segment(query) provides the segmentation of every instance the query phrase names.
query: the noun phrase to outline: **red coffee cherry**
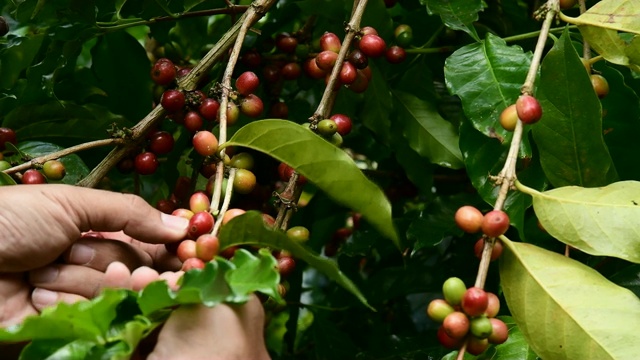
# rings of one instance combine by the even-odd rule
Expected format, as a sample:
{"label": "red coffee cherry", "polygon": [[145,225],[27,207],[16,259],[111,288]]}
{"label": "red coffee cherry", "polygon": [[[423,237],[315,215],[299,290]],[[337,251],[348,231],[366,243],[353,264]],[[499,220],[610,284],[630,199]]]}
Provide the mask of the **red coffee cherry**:
{"label": "red coffee cherry", "polygon": [[377,35],[369,33],[361,38],[358,45],[360,50],[368,57],[379,57],[383,55],[385,51],[386,47],[386,43],[382,38]]}
{"label": "red coffee cherry", "polygon": [[469,328],[470,324],[469,319],[466,314],[457,311],[448,315],[444,320],[442,325],[446,334],[452,338],[457,339],[461,339],[469,332]]}
{"label": "red coffee cherry", "polygon": [[318,68],[326,72],[330,72],[336,62],[338,55],[336,52],[328,51],[323,51],[316,56],[315,61]]}
{"label": "red coffee cherry", "polygon": [[500,308],[500,301],[496,294],[490,292],[486,292],[488,300],[487,310],[486,308],[485,315],[490,318],[496,317],[499,312]]}
{"label": "red coffee cherry", "polygon": [[17,139],[15,131],[12,129],[4,127],[0,127],[0,151],[4,150],[6,149],[5,144],[7,142],[11,143],[15,145],[17,144]]}
{"label": "red coffee cherry", "polygon": [[350,84],[354,82],[356,80],[357,76],[357,70],[354,65],[347,61],[345,61],[342,66],[338,79],[341,84]]}
{"label": "red coffee cherry", "polygon": [[470,336],[468,340],[467,345],[467,352],[472,355],[479,355],[483,353],[488,348],[488,344],[489,344],[487,339],[480,339],[474,336]]}
{"label": "red coffee cherry", "polygon": [[173,136],[169,133],[165,131],[157,132],[151,137],[149,145],[149,150],[157,155],[161,155],[166,154],[172,151],[175,142]]}
{"label": "red coffee cherry", "polygon": [[172,83],[175,79],[177,75],[177,71],[175,65],[170,60],[165,58],[161,58],[156,62],[152,68],[151,73],[151,77],[154,82],[158,85],[162,86],[166,86]]}
{"label": "red coffee cherry", "polygon": [[504,212],[500,210],[493,210],[486,214],[485,215],[482,224],[482,232],[490,237],[497,237],[505,233],[509,227],[510,221],[508,215]]}
{"label": "red coffee cherry", "polygon": [[205,211],[194,214],[192,218],[189,220],[188,237],[191,239],[197,239],[201,235],[208,233],[210,233],[214,225],[214,221],[213,217],[210,213]]}
{"label": "red coffee cherry", "polygon": [[369,81],[369,79],[364,71],[365,70],[358,70],[357,73],[357,77],[355,81],[351,84],[347,86],[350,90],[356,93],[361,93],[365,91],[368,87]]}
{"label": "red coffee cherry", "polygon": [[181,91],[173,89],[165,91],[162,96],[161,100],[161,104],[168,112],[173,113],[177,112],[182,109],[185,105],[185,96]]}
{"label": "red coffee cherry", "polygon": [[21,181],[22,184],[44,184],[46,183],[46,179],[44,175],[37,170],[35,169],[29,169],[24,172]]}
{"label": "red coffee cherry", "polygon": [[459,228],[468,233],[475,233],[481,230],[482,225],[484,217],[480,211],[476,208],[472,206],[461,206],[456,212],[454,218],[456,223]]}
{"label": "red coffee cherry", "polygon": [[218,238],[212,234],[203,234],[198,237],[196,241],[196,254],[197,258],[203,261],[207,262],[212,260],[219,252],[220,243]]}
{"label": "red coffee cherry", "polygon": [[262,58],[259,52],[255,50],[251,50],[242,55],[242,56],[241,60],[244,65],[250,68],[255,68],[261,65],[262,62]]}
{"label": "red coffee cherry", "polygon": [[276,82],[280,79],[281,71],[280,73],[280,68],[274,64],[267,64],[263,69],[263,73],[264,77],[267,82],[272,83]]}
{"label": "red coffee cherry", "polygon": [[286,119],[288,118],[288,107],[286,103],[282,101],[278,101],[278,102],[273,103],[269,112],[269,116],[273,118]]}
{"label": "red coffee cherry", "polygon": [[542,113],[542,109],[537,99],[530,95],[521,95],[516,102],[516,108],[518,117],[523,123],[527,124],[531,124],[535,123],[541,119]]}
{"label": "red coffee cherry", "polygon": [[[490,261],[494,261],[498,259],[501,255],[503,251],[503,244],[501,240],[497,239],[496,240],[490,257]],[[474,253],[476,257],[480,259],[482,255],[483,250],[485,241],[484,238],[480,238],[474,245]]]}
{"label": "red coffee cherry", "polygon": [[159,165],[159,163],[155,154],[151,152],[145,152],[137,155],[134,161],[134,166],[137,173],[141,175],[149,175],[155,173]]}
{"label": "red coffee cherry", "polygon": [[560,0],[559,3],[560,9],[565,10],[567,10],[573,8],[578,2],[578,0]]}
{"label": "red coffee cherry", "polygon": [[190,210],[182,208],[178,208],[171,213],[171,215],[176,216],[182,217],[188,220],[190,220],[195,214]]}
{"label": "red coffee cherry", "polygon": [[350,118],[346,115],[342,114],[335,114],[330,117],[331,121],[332,120],[336,123],[337,127],[337,131],[341,136],[345,136],[350,133],[350,132],[352,128],[352,122]]}
{"label": "red coffee cherry", "polygon": [[262,101],[259,97],[254,94],[250,94],[240,101],[240,112],[247,116],[254,118],[258,117],[262,113],[264,106]]}
{"label": "red coffee cherry", "polygon": [[341,41],[339,37],[335,34],[330,32],[325,32],[320,39],[320,46],[323,51],[332,51],[336,53],[340,52],[341,45]]}
{"label": "red coffee cherry", "polygon": [[304,72],[310,77],[314,79],[321,79],[325,77],[326,75],[326,71],[319,68],[316,62],[315,58],[305,60],[303,66]]}
{"label": "red coffee cherry", "polygon": [[194,135],[192,142],[195,151],[199,154],[203,156],[209,156],[215,154],[218,148],[218,140],[214,134],[208,131],[200,131]]}
{"label": "red coffee cherry", "polygon": [[166,214],[171,214],[175,209],[175,205],[172,201],[165,199],[161,199],[157,201],[156,205],[156,209]]}
{"label": "red coffee cherry", "polygon": [[219,100],[208,98],[203,100],[198,110],[201,115],[205,120],[210,121],[214,121],[218,117],[218,113],[220,106]]}
{"label": "red coffee cherry", "polygon": [[194,133],[202,129],[204,125],[204,120],[197,111],[190,111],[185,114],[184,119],[184,127],[190,132]]}
{"label": "red coffee cherry", "polygon": [[368,58],[363,52],[358,49],[355,49],[351,51],[351,52],[348,56],[348,61],[354,65],[357,69],[363,69],[367,67],[368,65]]}
{"label": "red coffee cherry", "polygon": [[[289,166],[285,163],[281,163],[278,167],[278,173],[281,181],[286,182],[288,182],[291,177],[294,170],[293,168]],[[302,176],[304,175],[299,174],[297,182],[297,184],[302,185],[304,185],[307,181],[306,177]]]}
{"label": "red coffee cherry", "polygon": [[234,208],[232,209],[228,209],[223,217],[222,221],[222,225],[226,224],[234,218],[243,214],[247,212],[244,209]]}
{"label": "red coffee cherry", "polygon": [[438,329],[437,334],[437,338],[441,345],[442,345],[446,348],[451,349],[459,349],[462,343],[462,339],[457,339],[452,337],[447,334],[444,328],[444,326],[440,326]]}
{"label": "red coffee cherry", "polygon": [[507,340],[508,336],[508,329],[505,323],[498,319],[493,318],[489,319],[491,323],[492,327],[492,333],[488,338],[488,342],[492,344],[502,344]]}
{"label": "red coffee cherry", "polygon": [[196,258],[196,245],[195,240],[187,239],[180,242],[177,248],[176,254],[180,261],[184,262],[188,259],[192,258]]}
{"label": "red coffee cherry", "polygon": [[512,104],[503,110],[500,116],[499,121],[501,125],[505,130],[510,131],[514,131],[518,120],[517,110],[516,109],[516,105]]}
{"label": "red coffee cherry", "polygon": [[241,95],[246,96],[255,92],[259,85],[259,80],[256,74],[250,71],[248,71],[241,74],[236,81],[235,85],[237,90]]}
{"label": "red coffee cherry", "polygon": [[280,274],[282,277],[286,277],[292,273],[294,271],[296,263],[294,259],[291,257],[285,256],[278,258],[278,270]]}
{"label": "red coffee cherry", "polygon": [[204,268],[206,264],[201,259],[197,258],[193,257],[195,258],[189,258],[185,260],[183,264],[181,270],[185,272],[186,272],[193,269],[204,269]]}
{"label": "red coffee cherry", "polygon": [[476,287],[470,287],[465,293],[462,299],[461,305],[464,312],[468,315],[472,317],[478,316],[484,314],[487,309],[488,303],[488,296],[484,290]]}
{"label": "red coffee cherry", "polygon": [[385,50],[385,57],[388,62],[392,64],[398,64],[403,62],[406,58],[406,52],[402,47],[396,46],[392,46]]}
{"label": "red coffee cherry", "polygon": [[298,44],[298,42],[296,38],[291,36],[287,34],[284,34],[284,36],[278,36],[276,39],[276,47],[281,51],[287,53],[291,53],[295,52],[295,50]]}
{"label": "red coffee cherry", "polygon": [[360,32],[363,36],[366,35],[370,34],[373,35],[378,35],[378,33],[376,29],[370,26],[366,26],[362,28],[361,28]]}

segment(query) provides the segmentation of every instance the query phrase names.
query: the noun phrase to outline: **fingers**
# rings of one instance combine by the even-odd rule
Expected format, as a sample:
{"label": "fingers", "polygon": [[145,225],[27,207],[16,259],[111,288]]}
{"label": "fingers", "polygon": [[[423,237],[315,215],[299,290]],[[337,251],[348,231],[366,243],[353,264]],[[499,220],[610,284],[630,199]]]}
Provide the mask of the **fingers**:
{"label": "fingers", "polygon": [[63,254],[66,262],[70,264],[81,265],[97,270],[105,271],[111,262],[118,261],[124,264],[132,270],[141,266],[152,266],[153,262],[150,255],[138,247],[122,241],[93,238],[82,238],[75,243],[70,249]]}
{"label": "fingers", "polygon": [[52,291],[45,289],[39,288],[35,288],[31,295],[31,301],[34,307],[39,311],[41,311],[47,307],[54,305],[60,302],[73,303],[84,300],[88,299],[79,295],[61,292]]}
{"label": "fingers", "polygon": [[76,265],[52,265],[34,270],[29,273],[29,281],[34,287],[56,292],[61,292],[75,294],[84,298],[91,298],[97,295],[103,282],[104,276],[104,272],[87,267]]}

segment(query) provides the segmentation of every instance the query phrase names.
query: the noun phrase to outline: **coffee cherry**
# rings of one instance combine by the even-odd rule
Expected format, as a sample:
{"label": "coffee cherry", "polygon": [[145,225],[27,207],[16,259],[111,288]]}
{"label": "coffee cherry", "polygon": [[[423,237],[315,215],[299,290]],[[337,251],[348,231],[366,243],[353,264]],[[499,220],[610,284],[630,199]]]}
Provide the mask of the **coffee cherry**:
{"label": "coffee cherry", "polygon": [[5,18],[1,16],[0,17],[0,36],[5,36],[9,31],[9,26]]}
{"label": "coffee cherry", "polygon": [[11,143],[15,145],[17,144],[17,139],[15,131],[12,129],[4,127],[0,127],[0,151],[5,150],[5,143],[7,142]]}
{"label": "coffee cherry", "polygon": [[454,218],[457,226],[464,231],[468,233],[475,233],[481,230],[481,228],[484,217],[480,211],[476,207],[466,205],[459,208],[456,212]]}
{"label": "coffee cherry", "polygon": [[278,270],[280,274],[282,277],[286,277],[292,273],[294,271],[296,263],[294,259],[291,257],[285,256],[278,259]]}
{"label": "coffee cherry", "polygon": [[10,163],[8,161],[4,160],[0,160],[0,171],[3,171],[8,169],[12,167]]}
{"label": "coffee cherry", "polygon": [[22,184],[44,184],[46,183],[46,179],[44,175],[37,170],[35,169],[29,169],[24,172],[21,181]]}
{"label": "coffee cherry", "polygon": [[376,29],[370,26],[366,26],[366,27],[361,28],[360,32],[362,35],[362,36],[370,34],[373,35],[378,35],[378,33]]}
{"label": "coffee cherry", "polygon": [[177,248],[176,254],[180,261],[184,262],[191,258],[196,258],[196,245],[195,240],[187,239],[180,242]]}
{"label": "coffee cherry", "polygon": [[505,130],[510,131],[514,131],[518,120],[517,110],[516,109],[516,105],[512,104],[503,110],[500,116],[499,121],[501,125]]}
{"label": "coffee cherry", "polygon": [[210,261],[218,254],[220,245],[218,237],[211,234],[203,234],[198,237],[196,241],[196,254],[197,258],[201,260],[206,262]]}
{"label": "coffee cherry", "polygon": [[537,99],[530,95],[521,95],[516,102],[516,108],[518,117],[523,123],[527,124],[531,124],[535,123],[541,119],[542,113],[542,109]]}
{"label": "coffee cherry", "polygon": [[266,65],[263,69],[263,74],[266,81],[270,83],[274,83],[278,81],[280,78],[281,73],[280,72],[280,68],[274,64],[268,64],[270,65]]}
{"label": "coffee cherry", "polygon": [[[494,261],[498,259],[501,255],[503,251],[503,246],[502,242],[498,239],[495,240],[494,246],[492,250],[490,261]],[[484,246],[484,238],[481,238],[475,243],[474,248],[474,253],[476,257],[480,259],[481,258]]]}
{"label": "coffee cherry", "polygon": [[412,28],[408,25],[402,24],[398,25],[394,31],[394,34],[396,42],[399,46],[404,47],[410,46],[413,38]]}
{"label": "coffee cherry", "polygon": [[233,187],[235,192],[242,194],[248,194],[252,192],[256,184],[256,178],[254,174],[250,171],[245,169],[238,169],[234,178],[233,183]]}
{"label": "coffee cherry", "polygon": [[205,211],[194,214],[192,218],[189,221],[188,235],[190,239],[197,239],[201,235],[208,233],[210,233],[214,225],[214,221],[213,217],[210,213]]}
{"label": "coffee cherry", "polygon": [[487,310],[486,308],[485,315],[490,318],[496,317],[499,312],[500,308],[500,301],[498,297],[493,293],[489,292],[486,292],[488,300]]}
{"label": "coffee cherry", "polygon": [[286,103],[282,101],[279,101],[273,104],[272,104],[271,108],[269,112],[269,116],[273,118],[283,119],[287,119],[288,117],[288,107]]}
{"label": "coffee cherry", "polygon": [[259,52],[255,50],[251,50],[243,54],[241,60],[244,65],[250,68],[256,68],[261,65],[262,61],[262,58]]}
{"label": "coffee cherry", "polygon": [[[285,163],[280,163],[278,167],[278,173],[281,181],[286,182],[288,182],[290,179],[294,170],[293,168],[289,166]],[[304,175],[299,174],[297,182],[297,184],[302,185],[304,185],[307,181],[306,177],[302,176]]]}
{"label": "coffee cherry", "polygon": [[194,213],[198,213],[204,211],[209,211],[210,205],[210,199],[203,191],[199,191],[192,194],[189,200],[189,206],[190,210]]}
{"label": "coffee cherry", "polygon": [[155,154],[151,152],[143,152],[145,153],[138,154],[135,159],[134,162],[135,171],[141,175],[149,175],[155,173],[159,165],[159,163]]}
{"label": "coffee cherry", "polygon": [[488,297],[485,291],[479,288],[475,287],[471,287],[464,293],[461,304],[463,311],[468,315],[472,317],[478,316],[484,314],[487,308],[488,304]]}
{"label": "coffee cherry", "polygon": [[166,154],[172,151],[175,142],[173,136],[169,133],[165,131],[160,131],[153,135],[150,141],[149,148],[150,151],[158,155]]}
{"label": "coffee cherry", "polygon": [[240,112],[238,106],[233,102],[229,102],[227,108],[227,126],[231,126],[235,124],[239,118]]}
{"label": "coffee cherry", "polygon": [[437,333],[437,338],[441,345],[442,345],[446,348],[451,349],[459,349],[462,343],[461,339],[457,339],[452,337],[447,334],[443,326],[439,326]]}
{"label": "coffee cherry", "polygon": [[472,355],[479,355],[483,353],[487,349],[489,344],[487,339],[479,339],[473,336],[472,336],[468,339],[467,346],[467,352]]}
{"label": "coffee cherry", "polygon": [[338,56],[338,54],[334,52],[330,51],[323,51],[317,55],[315,59],[316,64],[318,68],[326,72],[331,72],[331,70],[335,64]]}
{"label": "coffee cherry", "polygon": [[357,73],[357,77],[355,81],[351,84],[347,86],[350,90],[356,93],[362,93],[368,88],[369,80],[366,74],[363,70],[358,70]]}
{"label": "coffee cherry", "polygon": [[453,307],[446,302],[445,300],[441,299],[435,299],[430,302],[427,308],[427,314],[430,319],[441,324],[447,316],[455,311]]}
{"label": "coffee cherry", "polygon": [[218,146],[218,140],[214,134],[208,131],[200,131],[193,136],[192,142],[194,149],[197,153],[203,156],[210,156],[216,153]]}
{"label": "coffee cherry", "polygon": [[335,114],[330,117],[331,121],[332,120],[336,123],[337,129],[337,131],[340,135],[345,136],[349,134],[352,128],[352,122],[350,118],[346,115],[342,114]]}
{"label": "coffee cherry", "polygon": [[187,75],[191,72],[192,68],[188,67],[179,67],[177,73],[177,78],[181,78]]}
{"label": "coffee cherry", "polygon": [[368,34],[363,36],[360,40],[358,45],[360,50],[368,57],[379,57],[383,55],[386,48],[386,43],[382,38],[377,35],[373,34]]}
{"label": "coffee cherry", "polygon": [[263,213],[262,216],[265,226],[270,227],[272,228],[275,224],[275,218],[269,214]]}
{"label": "coffee cherry", "polygon": [[330,143],[337,147],[341,147],[343,143],[343,139],[341,135],[340,134],[336,132],[330,137],[328,139]]}
{"label": "coffee cherry", "polygon": [[237,90],[241,95],[246,96],[255,92],[259,85],[259,80],[256,74],[250,71],[248,71],[241,74],[237,79],[235,85]]}
{"label": "coffee cherry", "polygon": [[491,323],[492,327],[492,333],[488,338],[488,342],[492,344],[502,344],[507,340],[508,336],[508,329],[505,323],[498,319],[493,318],[489,319]]}
{"label": "coffee cherry", "polygon": [[244,98],[240,103],[240,111],[245,115],[254,118],[258,117],[262,112],[264,107],[261,98],[253,94],[250,94]]}
{"label": "coffee cherry", "polygon": [[350,84],[354,82],[356,80],[357,76],[357,70],[354,65],[347,61],[345,61],[342,66],[339,75],[338,79],[341,84]]}
{"label": "coffee cherry", "polygon": [[333,136],[337,131],[338,130],[337,125],[334,120],[329,119],[325,119],[318,122],[317,126],[318,132],[319,134],[326,137]]}
{"label": "coffee cherry", "polygon": [[447,316],[444,320],[442,325],[446,334],[455,339],[461,339],[468,333],[470,324],[469,320],[466,314],[456,311]]}
{"label": "coffee cherry", "polygon": [[287,35],[284,36],[279,36],[276,40],[276,47],[281,51],[287,53],[291,53],[295,52],[295,50],[298,44],[297,38]]}
{"label": "coffee cherry", "polygon": [[231,208],[233,209],[228,209],[225,213],[222,220],[222,225],[226,224],[234,218],[243,214],[247,212],[246,211],[242,209],[236,208]]}
{"label": "coffee cherry", "polygon": [[175,79],[177,75],[177,71],[175,65],[170,60],[165,58],[161,58],[156,62],[152,68],[151,73],[151,77],[154,83],[160,86],[166,86],[172,83]]}
{"label": "coffee cherry", "polygon": [[201,259],[197,258],[193,257],[195,258],[189,258],[184,261],[181,270],[185,272],[189,271],[193,269],[204,269],[205,265],[206,265]]}
{"label": "coffee cherry", "polygon": [[490,320],[485,316],[480,316],[473,318],[470,322],[470,330],[473,335],[478,338],[482,339],[486,339],[491,335],[492,331],[492,325]]}
{"label": "coffee cherry", "polygon": [[451,277],[444,282],[443,287],[443,294],[445,299],[449,304],[453,306],[462,304],[461,303],[464,295],[467,289],[463,281],[456,277]]}
{"label": "coffee cherry", "polygon": [[178,208],[171,213],[171,215],[186,218],[184,219],[190,220],[195,214],[190,210],[182,208]]}
{"label": "coffee cherry", "polygon": [[162,96],[161,100],[161,104],[167,112],[173,113],[177,112],[182,109],[185,105],[185,96],[181,91],[173,89],[165,91]]}
{"label": "coffee cherry", "polygon": [[58,180],[62,180],[66,174],[66,169],[63,163],[57,160],[49,160],[44,163],[43,168],[43,172],[46,177],[51,180],[57,181]]}
{"label": "coffee cherry", "polygon": [[208,121],[214,121],[218,117],[218,113],[220,106],[220,104],[218,100],[210,98],[206,98],[208,99],[203,100],[201,104],[198,109],[199,112],[204,119]]}
{"label": "coffee cherry", "polygon": [[305,73],[310,77],[314,79],[321,79],[325,77],[326,75],[326,71],[319,68],[314,57],[313,59],[308,59],[304,62],[303,67]]}
{"label": "coffee cherry", "polygon": [[504,212],[500,210],[494,210],[486,213],[482,222],[482,232],[490,237],[497,237],[504,234],[507,230],[509,228],[510,222],[508,215]]}
{"label": "coffee cherry", "polygon": [[158,200],[155,207],[160,211],[166,214],[171,214],[175,209],[175,204],[171,201],[167,199],[162,199]]}
{"label": "coffee cherry", "polygon": [[341,45],[341,41],[339,37],[335,34],[330,32],[325,32],[320,39],[320,46],[323,51],[331,51],[337,53],[340,51]]}
{"label": "coffee cherry", "polygon": [[254,166],[254,160],[253,156],[249,153],[246,152],[242,152],[235,155],[231,158],[231,161],[230,166],[235,168],[251,170]]}
{"label": "coffee cherry", "polygon": [[296,226],[289,229],[288,229],[286,233],[289,239],[295,242],[302,243],[303,243],[309,240],[310,235],[309,231],[306,227],[302,226]]}
{"label": "coffee cherry", "polygon": [[560,0],[559,3],[560,9],[565,10],[567,10],[573,8],[578,2],[578,0]]}
{"label": "coffee cherry", "polygon": [[406,52],[402,47],[396,46],[392,46],[385,50],[385,57],[388,62],[392,64],[398,64],[403,62],[406,58]]}
{"label": "coffee cherry", "polygon": [[194,133],[202,129],[204,125],[204,120],[197,111],[190,111],[185,114],[184,119],[184,127],[190,132]]}
{"label": "coffee cherry", "polygon": [[358,49],[355,49],[351,51],[351,52],[348,56],[348,61],[354,65],[357,69],[363,69],[367,67],[368,65],[368,58],[363,52]]}
{"label": "coffee cherry", "polygon": [[592,74],[591,76],[590,74],[590,79],[595,92],[596,92],[597,96],[601,99],[607,96],[609,92],[609,85],[607,80],[602,75],[596,74]]}

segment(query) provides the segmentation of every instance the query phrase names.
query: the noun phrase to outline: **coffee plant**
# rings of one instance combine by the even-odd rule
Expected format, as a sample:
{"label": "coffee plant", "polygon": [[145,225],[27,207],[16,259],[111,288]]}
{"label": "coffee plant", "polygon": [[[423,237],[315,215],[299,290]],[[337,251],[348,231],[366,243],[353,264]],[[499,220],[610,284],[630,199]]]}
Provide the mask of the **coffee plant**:
{"label": "coffee plant", "polygon": [[640,355],[640,234],[640,141],[640,9],[634,0],[515,0],[257,0],[57,1],[3,0],[0,27],[0,181],[1,185],[63,183],[138,194],[162,211],[190,219],[189,237],[166,248],[178,256],[186,273],[177,292],[156,281],[141,291],[109,290],[89,302],[57,305],[17,326],[0,329],[0,342],[27,343],[20,358],[122,359],[144,355],[135,348],[180,304],[243,303],[252,292],[259,292],[267,315],[264,334],[271,357],[278,359],[633,359]]}

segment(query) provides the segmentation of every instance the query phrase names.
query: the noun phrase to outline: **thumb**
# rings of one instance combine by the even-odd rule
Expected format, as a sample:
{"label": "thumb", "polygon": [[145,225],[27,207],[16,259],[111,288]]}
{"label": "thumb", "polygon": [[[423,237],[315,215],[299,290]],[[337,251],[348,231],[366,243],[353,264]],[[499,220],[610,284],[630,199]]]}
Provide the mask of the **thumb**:
{"label": "thumb", "polygon": [[64,207],[70,211],[71,219],[80,231],[122,231],[133,238],[147,243],[165,243],[177,241],[182,239],[187,235],[189,221],[185,218],[164,214],[151,206],[139,196],[65,185],[45,185],[50,187],[55,196]]}

